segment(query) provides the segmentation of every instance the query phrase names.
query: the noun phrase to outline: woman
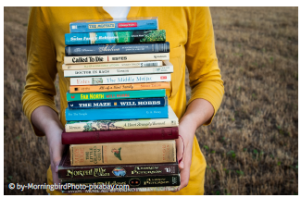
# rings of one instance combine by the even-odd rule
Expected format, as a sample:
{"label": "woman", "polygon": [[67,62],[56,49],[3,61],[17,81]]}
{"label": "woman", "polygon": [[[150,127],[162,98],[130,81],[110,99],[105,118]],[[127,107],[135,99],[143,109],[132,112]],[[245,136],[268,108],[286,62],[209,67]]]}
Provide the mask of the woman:
{"label": "woman", "polygon": [[[195,134],[196,129],[200,126],[210,124],[221,103],[224,91],[215,50],[213,27],[209,8],[195,7],[131,7],[128,13],[127,18],[144,17],[158,17],[159,29],[166,29],[166,39],[170,44],[170,61],[174,67],[174,72],[172,76],[171,89],[167,89],[168,102],[180,119],[179,132],[183,139],[177,140],[178,159],[184,158],[179,165],[181,172],[181,186],[179,192],[156,192],[134,193],[115,193],[119,194],[204,194],[204,179],[206,162],[200,150]],[[57,172],[57,167],[61,158],[63,147],[61,143],[61,135],[65,121],[64,110],[67,106],[66,95],[69,85],[69,79],[64,78],[62,67],[65,52],[64,35],[69,32],[69,23],[80,20],[92,19],[109,19],[113,17],[101,7],[95,8],[87,7],[61,8],[57,7],[53,8],[31,8],[28,28],[27,43],[28,73],[26,79],[26,85],[22,100],[24,112],[32,124],[35,133],[39,136],[46,135],[48,141],[51,164],[47,173],[48,184],[59,183]],[[56,92],[54,82],[57,72],[59,77],[60,101],[60,115],[59,117],[53,99]],[[186,106],[185,77],[185,64],[189,72],[190,85],[192,89],[191,98]],[[59,191],[48,192],[52,194],[60,194]],[[183,145],[185,148],[183,155]]]}

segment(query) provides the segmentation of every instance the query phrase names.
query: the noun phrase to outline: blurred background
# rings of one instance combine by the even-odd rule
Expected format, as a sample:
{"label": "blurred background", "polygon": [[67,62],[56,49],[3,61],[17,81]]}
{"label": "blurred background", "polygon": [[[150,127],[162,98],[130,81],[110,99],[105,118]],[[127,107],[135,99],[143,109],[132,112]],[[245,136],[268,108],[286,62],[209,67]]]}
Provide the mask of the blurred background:
{"label": "blurred background", "polygon": [[[216,48],[225,89],[225,93],[222,104],[212,124],[206,127],[200,127],[196,133],[201,149],[207,160],[207,165],[205,187],[205,194],[224,195],[250,194],[255,195],[285,194],[292,195],[298,194],[298,7],[277,8],[251,7],[228,7],[224,8],[212,7],[211,11],[215,34]],[[9,190],[7,185],[12,182],[23,184],[31,183],[40,184],[46,183],[46,171],[50,163],[46,137],[36,137],[29,123],[22,110],[21,99],[25,84],[26,69],[26,37],[29,8],[4,7],[4,148],[4,194],[46,194],[45,190],[27,190],[23,191]],[[186,78],[187,98],[190,98],[190,89]],[[55,99],[59,109],[59,94]]]}

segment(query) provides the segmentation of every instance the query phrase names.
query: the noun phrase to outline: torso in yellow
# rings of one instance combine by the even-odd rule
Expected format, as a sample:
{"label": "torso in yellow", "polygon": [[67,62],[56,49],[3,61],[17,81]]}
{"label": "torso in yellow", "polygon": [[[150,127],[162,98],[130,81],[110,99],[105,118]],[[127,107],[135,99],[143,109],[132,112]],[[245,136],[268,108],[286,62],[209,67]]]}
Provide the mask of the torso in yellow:
{"label": "torso in yellow", "polygon": [[[224,90],[216,55],[212,22],[209,8],[197,7],[131,7],[127,18],[144,17],[158,17],[159,25],[159,29],[166,29],[166,39],[170,44],[170,61],[174,67],[174,71],[172,77],[171,88],[166,91],[169,104],[173,109],[179,118],[184,114],[186,107],[185,74],[185,64],[189,71],[190,86],[192,87],[192,94],[188,104],[195,99],[202,98],[210,102],[214,106],[215,114],[220,105]],[[80,20],[99,20],[112,18],[102,7],[75,7],[71,8],[65,7],[32,8],[30,15],[28,29],[27,44],[28,68],[27,82],[22,100],[24,112],[30,121],[33,110],[39,106],[46,105],[54,109],[56,108],[53,99],[55,92],[54,80],[57,72],[59,79],[60,101],[60,119],[63,124],[66,124],[64,111],[67,106],[66,95],[69,85],[69,78],[64,78],[64,74],[62,68],[64,62],[65,48],[64,37],[65,33],[69,33],[69,23]],[[194,142],[189,183],[187,187],[177,192],[154,192],[132,193],[115,193],[118,194],[145,194],[143,195],[168,194],[172,195],[179,194],[185,195],[192,194],[204,194],[204,180],[206,164],[205,158],[201,152],[196,138],[194,138]],[[52,185],[52,175],[50,167],[47,173],[48,183]],[[52,194],[61,194],[57,191],[47,191]],[[40,131],[34,128],[36,134],[41,135]]]}

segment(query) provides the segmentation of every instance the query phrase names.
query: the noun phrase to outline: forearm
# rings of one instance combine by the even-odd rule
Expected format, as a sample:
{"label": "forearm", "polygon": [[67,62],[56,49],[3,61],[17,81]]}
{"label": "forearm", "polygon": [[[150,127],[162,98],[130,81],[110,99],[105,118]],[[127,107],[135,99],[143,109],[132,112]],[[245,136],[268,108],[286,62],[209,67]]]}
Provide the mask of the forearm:
{"label": "forearm", "polygon": [[47,106],[40,106],[34,110],[31,116],[32,124],[38,129],[44,133],[44,135],[48,136],[51,131],[63,131],[63,127],[56,112],[51,108]]}

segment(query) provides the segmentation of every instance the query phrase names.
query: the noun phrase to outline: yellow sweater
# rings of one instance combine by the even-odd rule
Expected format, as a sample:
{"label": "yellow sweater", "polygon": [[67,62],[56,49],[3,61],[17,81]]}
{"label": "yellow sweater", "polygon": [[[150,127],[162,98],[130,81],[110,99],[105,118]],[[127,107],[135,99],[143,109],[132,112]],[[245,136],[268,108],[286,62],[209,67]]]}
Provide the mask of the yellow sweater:
{"label": "yellow sweater", "polygon": [[[190,83],[192,90],[191,98],[189,103],[198,98],[203,98],[210,102],[213,106],[215,111],[214,116],[220,105],[224,91],[223,83],[221,77],[215,50],[214,35],[210,12],[209,8],[193,7],[131,7],[127,18],[140,17],[158,17],[159,25],[159,29],[166,29],[166,40],[170,43],[170,61],[174,67],[174,72],[172,76],[171,89],[167,89],[168,102],[180,119],[185,112],[186,106],[185,77],[185,65],[188,67]],[[26,115],[31,122],[31,113],[38,107],[44,105],[49,106],[57,112],[54,101],[54,95],[56,94],[54,82],[57,72],[59,77],[60,105],[60,119],[63,125],[66,123],[64,110],[67,106],[66,95],[69,85],[69,78],[64,78],[62,67],[64,60],[65,50],[64,37],[65,33],[69,33],[69,23],[80,20],[93,19],[107,19],[112,17],[101,7],[92,8],[90,7],[75,7],[71,8],[63,7],[57,7],[51,8],[32,8],[30,13],[27,38],[27,59],[28,73],[27,73],[25,90],[22,97],[23,109]],[[193,155],[189,183],[187,187],[177,193],[167,192],[139,193],[142,194],[204,194],[204,175],[206,166],[206,162],[201,152],[196,138],[194,138]],[[47,173],[48,183],[52,183],[52,175],[50,167]],[[34,127],[35,134],[40,136],[43,134]],[[60,194],[56,190],[53,194]]]}

